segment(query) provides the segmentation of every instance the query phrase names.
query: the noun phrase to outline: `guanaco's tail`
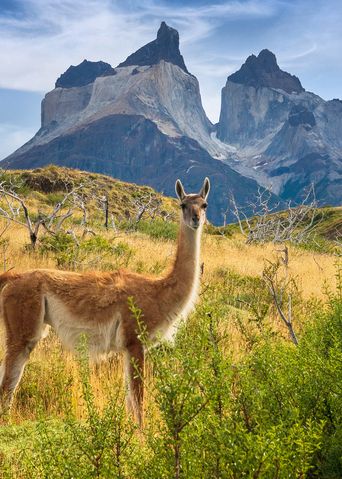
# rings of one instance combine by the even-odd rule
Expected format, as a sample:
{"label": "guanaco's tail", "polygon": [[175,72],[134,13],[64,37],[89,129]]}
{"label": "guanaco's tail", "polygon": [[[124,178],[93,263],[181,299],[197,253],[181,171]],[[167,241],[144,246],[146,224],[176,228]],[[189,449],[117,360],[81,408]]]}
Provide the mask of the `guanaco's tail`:
{"label": "guanaco's tail", "polygon": [[5,285],[10,281],[16,278],[19,275],[16,273],[14,273],[10,271],[0,274],[0,293],[1,293]]}
{"label": "guanaco's tail", "polygon": [[0,319],[2,316],[2,301],[1,294],[4,287],[11,281],[20,276],[18,275],[20,274],[9,271],[1,274],[0,275]]}

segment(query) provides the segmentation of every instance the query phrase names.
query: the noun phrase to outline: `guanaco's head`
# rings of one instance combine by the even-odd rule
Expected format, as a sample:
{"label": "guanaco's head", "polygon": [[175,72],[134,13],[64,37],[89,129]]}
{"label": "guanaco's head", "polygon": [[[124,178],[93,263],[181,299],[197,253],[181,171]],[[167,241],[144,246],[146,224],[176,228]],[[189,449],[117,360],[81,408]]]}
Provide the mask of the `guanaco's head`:
{"label": "guanaco's head", "polygon": [[210,190],[210,183],[208,178],[206,177],[203,183],[203,186],[198,194],[186,194],[183,186],[179,178],[176,182],[175,187],[176,193],[180,201],[180,206],[182,209],[182,220],[186,226],[196,231],[200,226],[204,224],[206,216],[207,200],[208,195]]}

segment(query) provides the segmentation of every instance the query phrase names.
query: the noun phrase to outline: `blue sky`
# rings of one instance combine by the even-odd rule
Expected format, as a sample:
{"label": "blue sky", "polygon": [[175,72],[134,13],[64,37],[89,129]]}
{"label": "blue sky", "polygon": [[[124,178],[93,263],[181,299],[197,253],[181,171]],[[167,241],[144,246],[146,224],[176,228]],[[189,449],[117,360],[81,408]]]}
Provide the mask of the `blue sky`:
{"label": "blue sky", "polygon": [[326,99],[342,98],[342,0],[231,0],[212,2],[201,0],[171,0],[165,1],[143,0],[0,0],[0,159],[11,153],[31,137],[40,127],[40,103],[45,93],[53,88],[56,78],[72,64],[77,65],[85,58],[92,61],[103,60],[115,66],[142,45],[154,39],[162,19],[180,32],[181,50],[189,71],[196,75],[200,83],[203,105],[210,119],[214,122],[218,120],[220,105],[220,93],[228,75],[238,69],[248,56],[266,47],[275,53],[282,68],[299,77],[304,87]]}

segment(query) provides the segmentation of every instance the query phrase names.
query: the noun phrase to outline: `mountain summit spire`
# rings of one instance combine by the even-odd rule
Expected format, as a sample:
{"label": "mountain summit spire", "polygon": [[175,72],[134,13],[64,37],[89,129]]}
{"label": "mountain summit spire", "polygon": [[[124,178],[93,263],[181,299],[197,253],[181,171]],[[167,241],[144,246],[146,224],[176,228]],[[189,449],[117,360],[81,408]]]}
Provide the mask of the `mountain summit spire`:
{"label": "mountain summit spire", "polygon": [[238,71],[228,77],[228,81],[229,81],[255,87],[268,87],[281,89],[289,93],[296,92],[298,93],[304,91],[299,79],[295,76],[284,71],[279,68],[276,57],[271,51],[265,49],[260,52],[258,56],[250,55]]}
{"label": "mountain summit spire", "polygon": [[144,65],[153,65],[157,64],[162,60],[172,63],[180,67],[187,73],[189,73],[185,65],[183,57],[180,52],[179,47],[179,36],[178,31],[167,25],[163,20],[157,33],[157,38],[136,51],[136,52],[128,56],[126,60],[117,66],[120,67],[135,65],[143,66]]}

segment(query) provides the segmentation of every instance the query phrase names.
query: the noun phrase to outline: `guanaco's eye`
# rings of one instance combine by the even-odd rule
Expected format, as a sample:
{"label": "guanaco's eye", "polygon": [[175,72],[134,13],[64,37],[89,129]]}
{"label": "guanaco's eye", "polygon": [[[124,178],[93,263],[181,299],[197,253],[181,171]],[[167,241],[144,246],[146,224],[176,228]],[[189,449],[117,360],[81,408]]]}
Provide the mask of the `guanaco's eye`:
{"label": "guanaco's eye", "polygon": [[180,206],[182,209],[183,211],[185,209],[186,205],[183,203],[181,203]]}
{"label": "guanaco's eye", "polygon": [[204,203],[202,206],[203,209],[206,209],[208,205],[207,203]]}

